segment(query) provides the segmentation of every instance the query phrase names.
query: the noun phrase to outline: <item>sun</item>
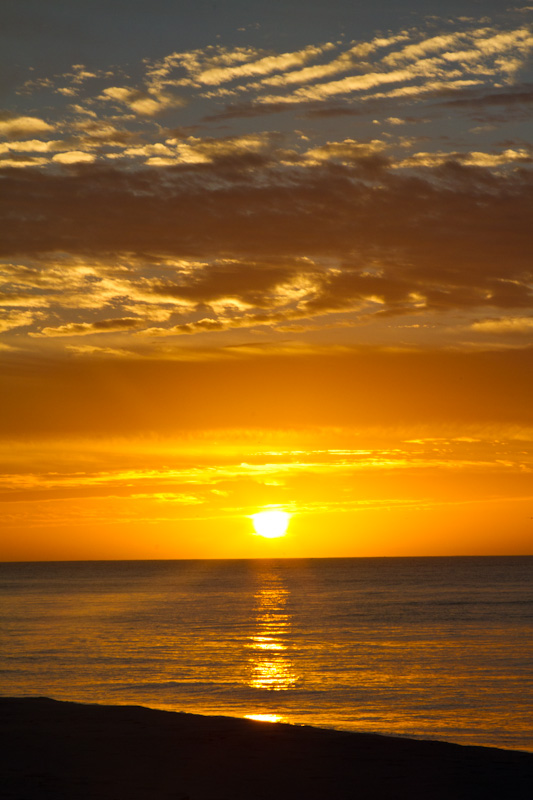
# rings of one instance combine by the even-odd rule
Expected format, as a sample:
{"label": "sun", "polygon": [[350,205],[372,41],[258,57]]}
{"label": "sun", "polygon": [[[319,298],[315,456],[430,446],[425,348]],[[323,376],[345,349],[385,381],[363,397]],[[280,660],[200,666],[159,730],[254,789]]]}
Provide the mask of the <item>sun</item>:
{"label": "sun", "polygon": [[265,538],[278,538],[283,537],[286,533],[291,516],[288,512],[277,510],[270,510],[257,513],[251,516],[256,533]]}

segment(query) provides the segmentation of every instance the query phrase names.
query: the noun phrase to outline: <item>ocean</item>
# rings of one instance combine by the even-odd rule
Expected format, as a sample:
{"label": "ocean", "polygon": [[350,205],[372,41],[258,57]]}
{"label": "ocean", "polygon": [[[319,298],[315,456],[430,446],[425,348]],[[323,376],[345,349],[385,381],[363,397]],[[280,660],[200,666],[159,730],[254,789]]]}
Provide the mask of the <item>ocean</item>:
{"label": "ocean", "polygon": [[0,694],[12,696],[48,696],[56,699],[109,704],[130,704],[203,714],[238,716],[340,729],[533,751],[533,557],[428,557],[418,558],[49,562],[0,564]]}

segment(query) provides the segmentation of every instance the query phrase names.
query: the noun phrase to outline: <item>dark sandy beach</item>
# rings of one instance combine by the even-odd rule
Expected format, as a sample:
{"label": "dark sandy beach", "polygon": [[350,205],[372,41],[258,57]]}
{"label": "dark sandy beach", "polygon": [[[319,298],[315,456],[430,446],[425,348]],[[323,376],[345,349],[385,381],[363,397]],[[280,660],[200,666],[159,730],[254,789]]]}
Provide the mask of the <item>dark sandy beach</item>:
{"label": "dark sandy beach", "polygon": [[496,749],[341,732],[220,717],[209,717],[153,710],[140,707],[85,705],[38,698],[0,698],[0,717],[4,744],[0,795],[5,800],[171,800],[342,800],[346,798],[453,800],[481,798],[525,799],[533,796],[533,754]]}

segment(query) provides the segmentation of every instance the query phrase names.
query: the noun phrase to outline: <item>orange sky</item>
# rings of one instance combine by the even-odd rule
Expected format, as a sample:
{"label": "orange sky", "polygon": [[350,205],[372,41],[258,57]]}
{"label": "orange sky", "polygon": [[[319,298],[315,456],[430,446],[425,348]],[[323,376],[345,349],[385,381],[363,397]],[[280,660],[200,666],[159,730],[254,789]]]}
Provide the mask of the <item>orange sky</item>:
{"label": "orange sky", "polygon": [[[236,348],[190,355],[185,359],[105,359],[79,363],[51,356],[43,363],[4,360],[8,403],[0,425],[2,440],[3,557],[9,559],[232,557],[265,556],[420,555],[531,552],[531,419],[532,373],[528,368],[529,353],[464,353],[375,351],[277,352]],[[294,513],[286,538],[268,541],[254,536],[250,514],[274,506]]]}
{"label": "orange sky", "polygon": [[[333,0],[338,12],[279,22],[270,5],[254,2],[205,26],[205,15],[164,25],[154,17],[160,35],[146,38],[138,5],[123,19],[137,31],[127,38],[100,2],[96,20],[74,5],[61,20],[54,5],[34,7],[47,23],[27,30],[13,12],[5,27],[16,38],[4,109],[0,109],[0,375],[3,387],[0,426],[0,560],[370,555],[533,554],[533,275],[531,263],[531,146],[527,111],[531,102],[531,7],[505,11],[490,1],[469,16],[440,17],[418,1],[361,12],[354,4]],[[269,541],[253,535],[251,515],[271,507],[293,514],[287,536]]]}

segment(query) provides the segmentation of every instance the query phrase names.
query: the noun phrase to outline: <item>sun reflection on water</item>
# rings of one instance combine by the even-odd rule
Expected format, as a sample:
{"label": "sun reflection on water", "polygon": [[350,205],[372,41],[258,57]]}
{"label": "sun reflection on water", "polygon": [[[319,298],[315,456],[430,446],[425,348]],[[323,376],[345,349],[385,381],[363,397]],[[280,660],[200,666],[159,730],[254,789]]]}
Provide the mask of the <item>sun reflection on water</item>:
{"label": "sun reflection on water", "polygon": [[277,575],[269,573],[265,577],[261,586],[255,595],[256,607],[255,618],[256,630],[249,640],[248,647],[251,651],[250,660],[250,674],[248,685],[254,688],[275,691],[287,690],[294,687],[297,681],[293,665],[289,656],[291,617],[286,608],[289,592],[281,578]]}

